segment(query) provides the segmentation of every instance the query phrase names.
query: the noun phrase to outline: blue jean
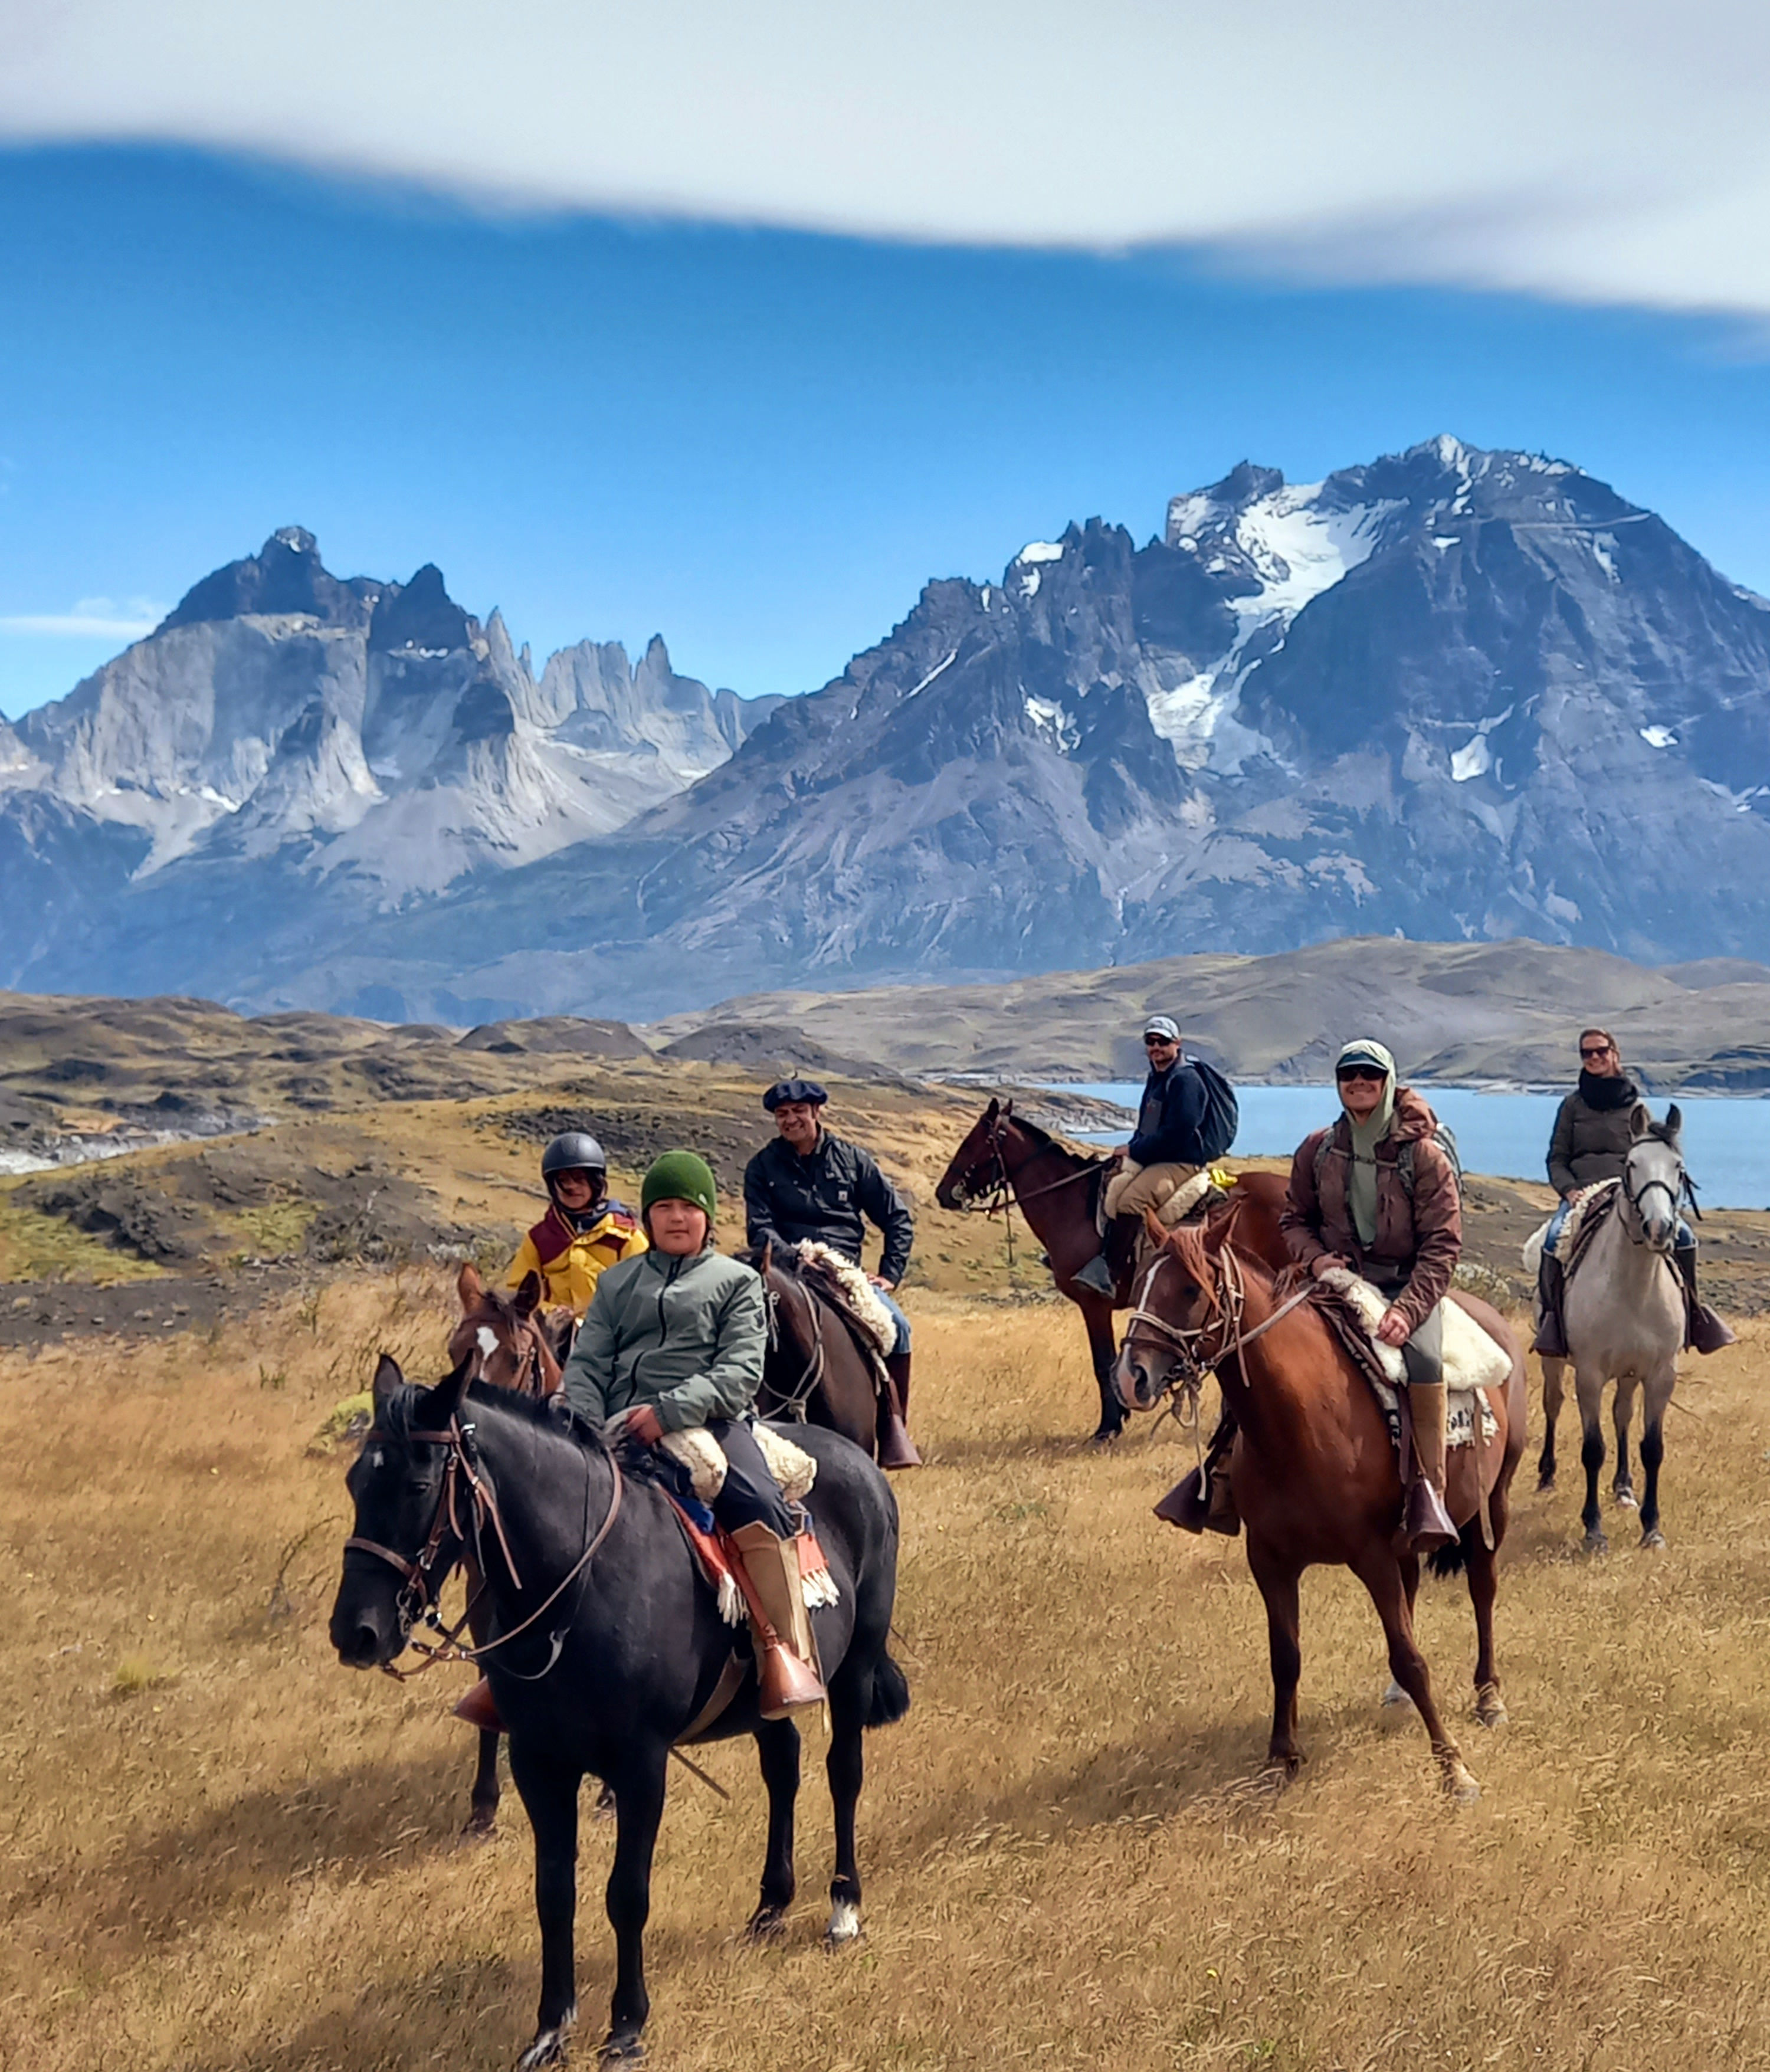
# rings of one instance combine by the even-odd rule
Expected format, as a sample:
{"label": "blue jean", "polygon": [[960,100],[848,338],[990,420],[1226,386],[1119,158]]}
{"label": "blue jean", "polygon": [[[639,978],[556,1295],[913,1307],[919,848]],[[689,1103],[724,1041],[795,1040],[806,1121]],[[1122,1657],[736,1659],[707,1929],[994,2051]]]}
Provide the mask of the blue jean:
{"label": "blue jean", "polygon": [[875,1292],[893,1318],[897,1328],[897,1338],[892,1348],[892,1357],[908,1355],[911,1349],[911,1326],[909,1319],[890,1293],[883,1289],[875,1289]]}

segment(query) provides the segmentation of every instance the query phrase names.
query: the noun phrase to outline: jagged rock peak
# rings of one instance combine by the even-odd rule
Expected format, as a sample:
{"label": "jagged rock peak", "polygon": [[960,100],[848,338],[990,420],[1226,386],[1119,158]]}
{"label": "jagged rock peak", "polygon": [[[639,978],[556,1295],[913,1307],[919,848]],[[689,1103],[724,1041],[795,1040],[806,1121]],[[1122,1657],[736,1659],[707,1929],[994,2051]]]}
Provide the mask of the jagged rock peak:
{"label": "jagged rock peak", "polygon": [[441,655],[470,646],[473,626],[468,615],[448,596],[442,573],[433,563],[420,567],[405,586],[389,586],[375,606],[369,636],[370,651],[380,652],[407,650],[421,654]]}
{"label": "jagged rock peak", "polygon": [[193,586],[158,630],[248,616],[298,615],[314,618],[322,624],[359,629],[366,625],[385,586],[364,577],[340,580],[324,568],[315,536],[303,528],[292,525],[277,529],[255,555],[228,563]]}

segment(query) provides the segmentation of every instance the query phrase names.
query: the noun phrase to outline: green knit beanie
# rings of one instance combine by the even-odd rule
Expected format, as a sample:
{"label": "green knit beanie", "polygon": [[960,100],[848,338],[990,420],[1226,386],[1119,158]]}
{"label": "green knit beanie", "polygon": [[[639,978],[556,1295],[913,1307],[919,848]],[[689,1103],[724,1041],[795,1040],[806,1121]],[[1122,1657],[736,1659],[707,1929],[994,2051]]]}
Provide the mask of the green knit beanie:
{"label": "green knit beanie", "polygon": [[673,1199],[683,1201],[703,1210],[711,1223],[717,1214],[716,1185],[713,1174],[706,1162],[692,1152],[677,1150],[664,1153],[652,1164],[644,1178],[641,1197],[642,1215],[659,1202]]}

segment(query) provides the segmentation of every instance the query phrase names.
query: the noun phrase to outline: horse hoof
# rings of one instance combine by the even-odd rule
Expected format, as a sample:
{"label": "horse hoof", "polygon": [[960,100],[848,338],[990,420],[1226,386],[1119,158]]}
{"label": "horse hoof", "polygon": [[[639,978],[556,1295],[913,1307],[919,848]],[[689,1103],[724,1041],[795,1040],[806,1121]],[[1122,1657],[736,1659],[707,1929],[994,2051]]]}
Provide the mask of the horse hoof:
{"label": "horse hoof", "polygon": [[1632,1509],[1637,1509],[1637,1500],[1632,1488],[1616,1488],[1613,1492],[1614,1500],[1620,1507]]}
{"label": "horse hoof", "polygon": [[1474,1804],[1481,1798],[1481,1789],[1478,1782],[1459,1760],[1454,1760],[1445,1766],[1443,1786],[1446,1794],[1455,1803],[1461,1805]]}
{"label": "horse hoof", "polygon": [[1640,1544],[1642,1550],[1661,1550],[1665,1548],[1667,1544],[1662,1532],[1656,1527],[1644,1532]]}
{"label": "horse hoof", "polygon": [[1609,1548],[1607,1538],[1601,1530],[1594,1529],[1587,1532],[1583,1544],[1583,1552],[1590,1556],[1601,1556],[1607,1553]]}
{"label": "horse hoof", "polygon": [[599,2049],[598,2063],[603,2066],[636,2065],[644,2062],[647,2055],[644,2044],[638,2034],[621,2037],[611,2033]]}
{"label": "horse hoof", "polygon": [[822,1940],[825,1950],[834,1951],[846,1947],[861,1939],[864,1932],[859,1905],[854,1902],[839,1901],[834,1903]]}
{"label": "horse hoof", "polygon": [[754,1945],[764,1946],[779,1941],[785,1934],[786,1926],[785,1909],[764,1904],[759,1906],[747,1923],[744,1933],[745,1940]]}
{"label": "horse hoof", "polygon": [[1122,1434],[1122,1426],[1098,1429],[1088,1443],[1096,1451],[1105,1451],[1116,1444]]}
{"label": "horse hoof", "polygon": [[615,1819],[617,1813],[615,1795],[611,1786],[604,1784],[602,1787],[593,1810],[592,1819],[597,1822],[604,1822]]}
{"label": "horse hoof", "polygon": [[534,2041],[517,2060],[517,2072],[533,2072],[533,2068],[565,2065],[567,2062],[566,2038],[576,2020],[576,2012],[573,2008],[554,2026],[538,2031]]}
{"label": "horse hoof", "polygon": [[475,1810],[460,1832],[459,1840],[467,1843],[483,1843],[497,1839],[495,1810]]}
{"label": "horse hoof", "polygon": [[1536,1487],[1536,1494],[1553,1493],[1557,1485],[1555,1473],[1552,1472],[1539,1474],[1539,1479]]}
{"label": "horse hoof", "polygon": [[1496,1727],[1507,1724],[1509,1716],[1497,1686],[1491,1684],[1481,1687],[1476,1694],[1476,1719],[1484,1727]]}
{"label": "horse hoof", "polygon": [[1393,1677],[1381,1696],[1381,1704],[1384,1709],[1402,1708],[1410,1712],[1414,1709],[1413,1700]]}

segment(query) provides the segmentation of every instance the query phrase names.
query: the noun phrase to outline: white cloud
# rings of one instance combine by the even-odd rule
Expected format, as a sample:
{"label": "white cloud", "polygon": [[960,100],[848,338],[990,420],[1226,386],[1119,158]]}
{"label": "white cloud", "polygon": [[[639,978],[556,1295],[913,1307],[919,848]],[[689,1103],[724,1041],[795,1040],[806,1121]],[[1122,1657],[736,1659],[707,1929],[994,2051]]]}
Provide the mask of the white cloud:
{"label": "white cloud", "polygon": [[55,8],[6,7],[8,59],[0,80],[0,135],[18,139],[164,138],[268,155],[324,170],[414,182],[486,204],[628,211],[957,241],[1114,249],[1173,241],[1329,278],[1455,282],[1662,306],[1770,312],[1770,10],[1751,0],[1488,0],[1480,7],[1422,6],[1417,0],[1271,0],[1258,8],[1159,0],[908,0],[871,9],[830,0],[305,0],[61,1]]}
{"label": "white cloud", "polygon": [[57,614],[0,615],[0,634],[88,639],[99,638],[133,640],[145,637],[165,615],[167,607],[145,598],[131,598],[123,603],[103,596],[78,599],[70,612]]}

